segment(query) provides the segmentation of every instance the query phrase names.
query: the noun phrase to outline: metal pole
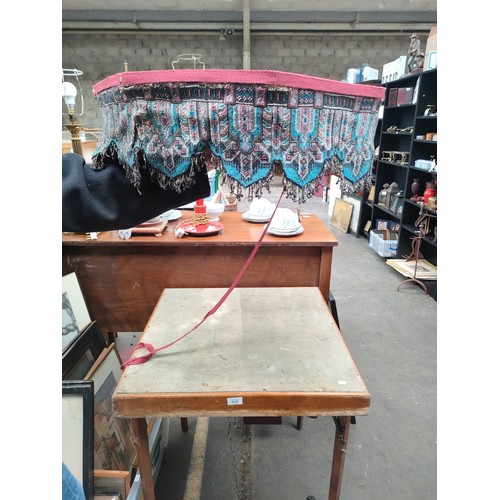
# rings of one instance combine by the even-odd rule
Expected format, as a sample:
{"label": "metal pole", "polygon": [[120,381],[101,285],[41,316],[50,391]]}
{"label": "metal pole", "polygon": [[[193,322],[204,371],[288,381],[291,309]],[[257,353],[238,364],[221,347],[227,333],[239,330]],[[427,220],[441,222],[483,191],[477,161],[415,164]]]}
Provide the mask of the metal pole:
{"label": "metal pole", "polygon": [[250,40],[250,0],[244,0],[243,7],[243,69],[251,69],[251,63]]}
{"label": "metal pole", "polygon": [[83,156],[83,152],[80,135],[80,131],[85,128],[77,124],[77,119],[74,111],[69,113],[70,124],[66,124],[65,127],[70,131],[71,135],[72,146],[73,152],[82,156]]}

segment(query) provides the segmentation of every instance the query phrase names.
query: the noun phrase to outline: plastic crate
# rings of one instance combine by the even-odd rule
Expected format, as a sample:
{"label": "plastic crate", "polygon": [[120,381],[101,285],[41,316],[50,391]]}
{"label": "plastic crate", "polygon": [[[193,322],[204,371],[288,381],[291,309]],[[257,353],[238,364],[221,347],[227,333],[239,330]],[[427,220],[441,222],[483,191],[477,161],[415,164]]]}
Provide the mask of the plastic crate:
{"label": "plastic crate", "polygon": [[369,246],[373,249],[382,257],[395,257],[397,254],[398,238],[398,234],[395,232],[387,230],[371,230],[370,233]]}

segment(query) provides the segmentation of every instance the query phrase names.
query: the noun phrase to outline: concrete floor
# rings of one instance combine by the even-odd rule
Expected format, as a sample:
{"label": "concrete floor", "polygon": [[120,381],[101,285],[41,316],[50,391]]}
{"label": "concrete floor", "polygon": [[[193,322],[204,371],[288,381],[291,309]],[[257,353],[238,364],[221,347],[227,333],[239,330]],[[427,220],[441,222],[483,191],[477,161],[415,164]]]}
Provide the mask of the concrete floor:
{"label": "concrete floor", "polygon": [[[331,290],[335,298],[341,331],[371,394],[370,415],[357,418],[356,424],[351,426],[342,486],[341,498],[347,500],[430,500],[437,498],[437,392],[436,388],[437,370],[437,302],[424,294],[420,287],[408,284],[396,291],[397,286],[404,278],[371,249],[366,238],[343,233],[329,225],[328,204],[315,196],[301,210],[318,214],[339,241],[333,257]],[[296,430],[296,418],[284,417],[282,425],[244,425],[240,418],[189,418],[189,432],[182,432],[179,419],[170,419],[162,467],[156,485],[157,500],[326,500],[328,492],[335,426],[332,418],[305,418],[302,430]],[[268,199],[276,201],[280,193],[280,187],[273,187]],[[238,211],[246,210],[247,202],[239,202]],[[289,200],[282,200],[280,206],[295,206]]]}

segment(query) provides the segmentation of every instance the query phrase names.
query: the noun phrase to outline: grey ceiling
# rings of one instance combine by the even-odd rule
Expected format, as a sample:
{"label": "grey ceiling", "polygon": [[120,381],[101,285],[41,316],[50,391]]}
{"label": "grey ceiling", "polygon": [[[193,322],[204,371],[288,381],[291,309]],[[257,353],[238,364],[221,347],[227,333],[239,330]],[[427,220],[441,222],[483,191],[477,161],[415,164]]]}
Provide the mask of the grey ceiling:
{"label": "grey ceiling", "polygon": [[209,1],[181,0],[62,0],[62,31],[89,30],[144,30],[205,31],[232,28],[237,32],[243,28],[245,5],[252,31],[266,30],[285,31],[394,31],[401,30],[428,31],[430,27],[437,24],[437,0],[283,0],[215,0]]}

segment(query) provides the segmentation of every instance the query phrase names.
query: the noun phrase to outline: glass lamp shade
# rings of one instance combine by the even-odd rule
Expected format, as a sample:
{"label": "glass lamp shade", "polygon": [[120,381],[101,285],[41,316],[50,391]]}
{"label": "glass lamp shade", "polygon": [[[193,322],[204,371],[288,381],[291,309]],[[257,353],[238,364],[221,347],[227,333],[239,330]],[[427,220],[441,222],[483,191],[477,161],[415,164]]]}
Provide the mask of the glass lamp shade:
{"label": "glass lamp shade", "polygon": [[69,110],[72,111],[75,109],[75,105],[77,93],[77,89],[75,85],[67,81],[62,83],[62,95]]}

